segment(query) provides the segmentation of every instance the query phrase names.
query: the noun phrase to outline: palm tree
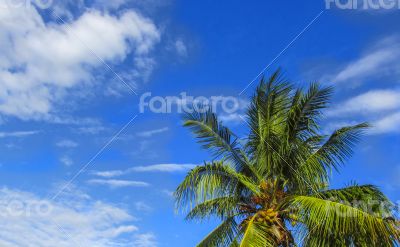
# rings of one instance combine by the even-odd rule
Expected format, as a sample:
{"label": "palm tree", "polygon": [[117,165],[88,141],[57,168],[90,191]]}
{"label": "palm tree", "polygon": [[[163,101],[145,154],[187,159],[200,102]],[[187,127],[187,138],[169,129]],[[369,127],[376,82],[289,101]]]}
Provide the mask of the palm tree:
{"label": "palm tree", "polygon": [[327,106],[332,93],[332,87],[324,87],[316,83],[310,85],[308,90],[296,89],[281,76],[278,70],[269,79],[261,81],[250,103],[244,123],[248,124],[249,134],[245,141],[241,140],[219,121],[210,108],[207,112],[186,113],[184,125],[192,130],[204,148],[211,151],[214,161],[205,163],[191,170],[176,190],[175,195],[178,209],[187,212],[187,220],[205,220],[215,216],[223,222],[200,242],[198,246],[235,246],[256,247],[279,246],[397,246],[399,242],[399,226],[393,214],[393,206],[389,199],[373,185],[360,185],[354,184],[342,189],[328,189],[331,170],[337,170],[351,156],[353,148],[369,125],[365,123],[341,128],[335,131],[329,136],[321,134],[320,123],[322,112]]}

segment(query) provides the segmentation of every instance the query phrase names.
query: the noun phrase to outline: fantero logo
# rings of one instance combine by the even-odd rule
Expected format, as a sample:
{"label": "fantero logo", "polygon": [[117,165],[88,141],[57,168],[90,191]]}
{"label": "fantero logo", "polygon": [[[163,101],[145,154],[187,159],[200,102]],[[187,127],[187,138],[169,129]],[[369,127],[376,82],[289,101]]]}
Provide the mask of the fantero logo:
{"label": "fantero logo", "polygon": [[326,5],[326,9],[330,9],[335,8],[345,10],[355,10],[359,9],[370,10],[381,10],[400,9],[400,0],[325,0]]}
{"label": "fantero logo", "polygon": [[164,114],[171,113],[186,113],[201,112],[203,113],[207,111],[211,108],[212,109],[223,113],[230,114],[234,113],[247,107],[247,103],[243,100],[232,96],[213,96],[209,97],[201,96],[196,97],[188,95],[185,91],[176,96],[168,96],[164,97],[158,96],[152,96],[151,92],[145,92],[140,98],[139,109],[141,114],[147,111],[154,113],[160,113]]}

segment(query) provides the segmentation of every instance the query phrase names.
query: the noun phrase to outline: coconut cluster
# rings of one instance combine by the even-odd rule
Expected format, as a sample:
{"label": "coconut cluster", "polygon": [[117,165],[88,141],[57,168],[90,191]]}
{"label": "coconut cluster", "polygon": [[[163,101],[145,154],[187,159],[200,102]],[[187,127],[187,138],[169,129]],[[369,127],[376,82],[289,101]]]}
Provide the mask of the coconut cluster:
{"label": "coconut cluster", "polygon": [[256,222],[260,223],[269,224],[274,224],[278,219],[278,212],[274,211],[274,209],[270,208],[271,209],[264,210],[259,212],[256,218]]}

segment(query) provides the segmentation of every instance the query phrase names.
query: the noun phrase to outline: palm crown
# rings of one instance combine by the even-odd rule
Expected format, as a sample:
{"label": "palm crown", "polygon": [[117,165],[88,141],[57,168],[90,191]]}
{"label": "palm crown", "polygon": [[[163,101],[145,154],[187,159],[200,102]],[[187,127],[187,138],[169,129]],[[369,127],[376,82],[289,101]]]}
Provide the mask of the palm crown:
{"label": "palm crown", "polygon": [[332,91],[332,87],[323,87],[316,83],[310,85],[308,90],[295,89],[293,85],[284,80],[278,70],[267,80],[262,79],[251,100],[247,115],[242,121],[249,126],[249,134],[244,144],[227,127],[223,126],[211,109],[206,112],[196,112],[185,115],[185,125],[190,128],[204,147],[212,152],[214,161],[208,162],[191,170],[175,192],[178,208],[188,212],[187,219],[207,219],[218,216],[223,222],[200,242],[198,246],[252,246],[257,247],[278,246],[396,246],[399,242],[399,230],[397,222],[392,213],[392,205],[385,195],[372,185],[352,185],[342,189],[328,190],[329,176],[332,169],[336,170],[351,156],[353,147],[368,126],[366,123],[340,128],[328,136],[321,134],[319,123],[323,109],[327,107]]}

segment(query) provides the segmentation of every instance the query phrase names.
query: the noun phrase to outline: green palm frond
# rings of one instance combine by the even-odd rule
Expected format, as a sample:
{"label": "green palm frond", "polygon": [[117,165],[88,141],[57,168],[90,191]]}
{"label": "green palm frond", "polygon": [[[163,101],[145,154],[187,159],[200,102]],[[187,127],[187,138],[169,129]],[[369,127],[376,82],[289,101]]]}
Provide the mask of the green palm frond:
{"label": "green palm frond", "polygon": [[240,247],[240,245],[238,241],[238,238],[236,237],[229,246],[230,247]]}
{"label": "green palm frond", "polygon": [[318,194],[319,197],[333,201],[346,203],[364,211],[369,211],[375,215],[382,217],[392,217],[393,204],[376,186],[370,185],[354,185],[341,189],[336,189],[324,191]]}
{"label": "green palm frond", "polygon": [[238,144],[235,138],[232,137],[232,132],[228,128],[224,126],[219,122],[215,113],[213,113],[211,109],[210,109],[205,112],[200,112],[186,113],[184,120],[184,127],[190,127],[199,139],[199,143],[201,143],[204,148],[213,151],[214,156],[218,157],[224,154],[234,151],[238,152],[239,150],[237,146]]}
{"label": "green palm frond", "polygon": [[374,200],[382,202],[389,202],[389,200],[376,186],[372,185],[357,185],[355,184],[348,187],[340,189],[335,189],[324,191],[318,194],[323,197],[321,198],[327,199],[334,198],[338,200],[349,202],[362,200],[363,201],[370,200]]}
{"label": "green palm frond", "polygon": [[186,217],[186,219],[190,220],[195,219],[201,219],[208,218],[214,216],[221,218],[223,220],[239,213],[239,206],[241,202],[239,198],[231,196],[224,197],[211,199],[197,205],[190,211]]}
{"label": "green palm frond", "polygon": [[[276,71],[266,82],[263,78],[260,84],[256,90],[247,113],[250,130],[247,147],[253,159],[257,160],[258,167],[263,174],[270,173],[274,170],[274,165],[280,158],[273,154],[280,151],[281,141],[282,141],[279,135],[282,131],[282,127],[285,122],[288,105],[290,105],[289,95],[292,90],[292,85],[285,80],[281,75],[280,71]],[[268,174],[272,176],[274,174]]]}
{"label": "green palm frond", "polygon": [[247,158],[241,150],[238,140],[232,132],[219,121],[217,115],[213,113],[211,108],[204,112],[199,112],[187,113],[184,117],[184,126],[189,127],[198,138],[198,142],[202,144],[203,148],[210,150],[215,158],[223,156],[226,160],[235,164],[237,168],[250,172],[249,166],[246,162]]}
{"label": "green palm frond", "polygon": [[333,91],[333,87],[321,87],[318,83],[313,83],[306,94],[303,94],[301,89],[297,90],[293,97],[293,101],[288,114],[287,125],[287,129],[288,141],[293,140],[296,138],[305,139],[315,134],[319,128],[318,123],[320,117],[323,109],[327,107],[329,101]]}
{"label": "green palm frond", "polygon": [[273,247],[274,243],[270,229],[265,225],[256,222],[256,219],[258,215],[257,214],[250,218],[246,224],[241,242],[240,247]]}
{"label": "green palm frond", "polygon": [[353,148],[360,139],[361,135],[371,126],[367,123],[363,123],[357,125],[346,127],[341,128],[335,131],[321,147],[312,155],[311,155],[306,163],[317,162],[329,169],[332,168],[338,170],[338,167],[346,161],[351,156],[353,152]]}
{"label": "green palm frond", "polygon": [[175,192],[178,207],[180,207],[189,204],[190,207],[208,200],[226,196],[237,193],[237,190],[248,191],[257,194],[259,191],[258,185],[249,178],[235,171],[236,170],[223,162],[213,162],[211,163],[206,163],[191,170],[184,180],[179,186]]}
{"label": "green palm frond", "polygon": [[237,228],[238,226],[236,222],[234,217],[230,217],[225,220],[208,235],[196,246],[201,247],[228,247],[233,245],[231,244],[233,244],[237,243],[235,237],[237,233]]}
{"label": "green palm frond", "polygon": [[347,204],[309,196],[294,196],[290,202],[290,208],[297,210],[301,222],[306,226],[308,230],[312,230],[312,241],[319,246],[327,246],[333,235],[337,240],[342,238],[343,242],[347,238],[351,240],[358,239],[367,239],[372,246],[377,246],[373,244],[386,244],[383,246],[392,246],[395,241],[399,239],[399,234],[398,230],[392,221],[384,219]]}

